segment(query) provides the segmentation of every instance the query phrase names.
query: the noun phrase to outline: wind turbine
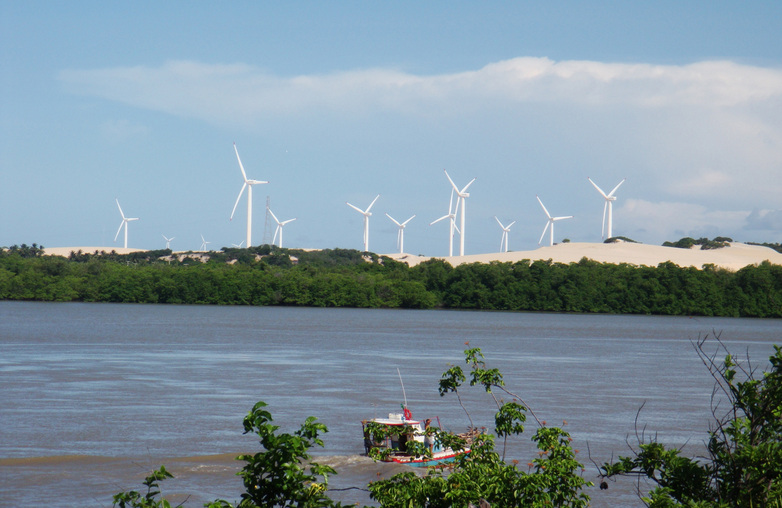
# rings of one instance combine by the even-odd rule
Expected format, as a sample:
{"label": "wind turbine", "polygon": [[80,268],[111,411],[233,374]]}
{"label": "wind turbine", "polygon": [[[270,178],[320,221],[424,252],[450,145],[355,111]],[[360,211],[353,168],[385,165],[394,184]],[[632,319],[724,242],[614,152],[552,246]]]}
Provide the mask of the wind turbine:
{"label": "wind turbine", "polygon": [[243,185],[238,196],[229,220],[232,220],[236,209],[246,187],[248,191],[247,204],[248,202],[247,215],[247,230],[246,241],[248,248],[252,244],[251,240],[252,224],[252,186],[258,184],[266,184],[270,182],[264,181],[248,179],[237,150],[235,142],[234,147],[239,165],[244,181]]}
{"label": "wind turbine", "polygon": [[162,235],[166,242],[166,249],[170,249],[170,242],[176,237],[168,238],[164,235]]}
{"label": "wind turbine", "polygon": [[236,248],[240,248],[241,249],[244,243],[244,241],[241,241],[240,244],[233,244],[232,242],[232,246]]}
{"label": "wind turbine", "polygon": [[128,242],[128,222],[133,221],[139,220],[139,218],[129,218],[125,217],[117,198],[115,200],[119,209],[120,213],[122,217],[122,221],[115,236],[114,241],[116,242],[118,236],[123,227],[123,225],[125,229],[124,234],[124,248],[127,248]]}
{"label": "wind turbine", "polygon": [[210,242],[205,240],[204,236],[201,233],[202,244],[201,242],[200,251],[202,252],[206,252],[207,248],[207,244],[212,243]]}
{"label": "wind turbine", "polygon": [[551,228],[550,235],[550,245],[553,246],[554,244],[554,224],[556,221],[573,218],[573,216],[568,216],[552,217],[547,210],[538,196],[536,195],[537,199],[544,211],[548,219],[548,220],[539,241],[539,246],[542,241],[547,229],[550,227]]}
{"label": "wind turbine", "polygon": [[[514,225],[516,221],[511,222],[508,226],[504,226],[495,215],[496,220],[502,229],[503,231],[501,238],[500,248],[500,252],[508,252],[508,243],[509,231],[512,225]],[[503,243],[504,245],[504,251],[503,248]]]}
{"label": "wind turbine", "polygon": [[360,213],[364,216],[364,231],[363,235],[364,249],[365,253],[369,251],[369,217],[373,214],[369,213],[372,207],[380,196],[379,193],[366,210],[362,210],[359,208],[347,202],[346,204]]}
{"label": "wind turbine", "polygon": [[[449,257],[453,257],[453,247],[454,229],[461,234],[461,233],[455,223],[456,209],[453,209],[453,199],[454,191],[452,188],[451,195],[449,205],[449,210],[448,214],[441,217],[430,223],[430,226],[444,219],[449,218],[450,227],[449,230]],[[458,200],[457,202],[457,208],[458,206]]]}
{"label": "wind turbine", "polygon": [[[605,200],[603,215],[601,234],[601,238],[605,239],[613,237],[612,226],[612,204],[617,198],[613,195],[626,179],[624,179],[618,183],[611,192],[607,194],[588,177],[589,182],[597,189],[597,191],[601,194]],[[608,214],[607,227],[606,226],[606,210]],[[606,234],[606,230],[607,228],[607,237]]]}
{"label": "wind turbine", "polygon": [[404,253],[404,230],[408,222],[410,222],[415,216],[415,214],[401,224],[386,212],[386,216],[396,224],[399,228],[398,233],[397,246],[399,249],[400,254]]}
{"label": "wind turbine", "polygon": [[475,177],[466,185],[460,191],[448,174],[446,170],[444,170],[445,174],[452,186],[458,197],[456,210],[458,213],[459,202],[461,202],[460,237],[460,256],[464,256],[465,230],[466,200],[466,198],[470,196],[470,194],[466,192],[470,186],[476,179]]}
{"label": "wind turbine", "polygon": [[282,248],[282,239],[283,227],[287,224],[297,219],[295,218],[280,222],[268,206],[267,209],[277,224],[277,226],[272,242],[273,245],[279,232],[279,242],[278,247]]}

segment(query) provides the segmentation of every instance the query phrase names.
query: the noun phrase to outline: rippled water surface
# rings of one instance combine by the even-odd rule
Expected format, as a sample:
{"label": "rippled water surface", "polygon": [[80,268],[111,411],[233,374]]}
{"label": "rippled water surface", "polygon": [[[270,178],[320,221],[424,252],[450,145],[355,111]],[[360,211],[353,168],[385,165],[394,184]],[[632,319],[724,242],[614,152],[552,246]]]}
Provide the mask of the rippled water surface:
{"label": "rippled water surface", "polygon": [[[633,431],[636,412],[645,404],[638,420],[665,442],[688,445],[694,452],[702,444],[709,421],[712,380],[695,354],[690,341],[717,331],[736,353],[747,353],[762,367],[780,339],[781,320],[433,311],[322,309],[0,302],[0,505],[111,506],[111,495],[123,489],[142,489],[141,480],[151,469],[164,463],[178,478],[164,482],[164,492],[174,500],[191,496],[185,506],[198,506],[217,498],[237,501],[242,487],[234,473],[240,465],[232,459],[238,453],[257,450],[257,441],[242,434],[242,419],[256,401],[264,400],[283,430],[294,430],[307,416],[316,416],[330,428],[318,460],[334,464],[341,473],[333,482],[337,487],[364,486],[369,480],[397,472],[392,467],[363,459],[359,420],[397,411],[404,398],[396,368],[401,372],[408,403],[415,417],[437,417],[444,427],[463,431],[469,421],[453,397],[438,397],[437,382],[449,363],[463,363],[464,342],[482,348],[490,365],[503,371],[508,388],[522,397],[542,419],[559,426],[565,419],[590,480],[596,476],[586,448],[598,464],[628,450],[624,438]],[[594,506],[641,506],[629,484],[612,484],[608,491],[590,490]],[[473,419],[487,425],[492,419],[491,401],[476,390],[464,398]],[[508,456],[527,462],[533,452],[526,437],[511,447]],[[355,490],[343,499],[368,502]]]}

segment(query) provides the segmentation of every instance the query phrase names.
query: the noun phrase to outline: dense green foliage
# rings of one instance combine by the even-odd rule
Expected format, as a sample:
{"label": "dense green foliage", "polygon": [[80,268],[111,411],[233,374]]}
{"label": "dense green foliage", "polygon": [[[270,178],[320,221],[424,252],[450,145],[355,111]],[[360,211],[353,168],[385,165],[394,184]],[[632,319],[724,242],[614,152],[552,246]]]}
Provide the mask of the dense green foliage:
{"label": "dense green foliage", "polygon": [[31,254],[30,248],[0,251],[0,300],[19,300],[236,305],[391,308],[434,308],[604,313],[765,317],[782,317],[782,266],[766,262],[733,272],[706,265],[701,269],[677,266],[669,261],[654,267],[599,263],[585,259],[569,264],[539,261],[477,263],[454,266],[436,258],[412,267],[389,258],[351,250],[299,251],[264,246],[252,249],[228,249],[202,257],[197,253],[172,259],[169,250],[128,254],[74,254],[69,258]]}
{"label": "dense green foliage", "polygon": [[656,485],[645,499],[651,507],[739,507],[782,506],[782,348],[775,346],[775,352],[770,358],[770,369],[757,378],[749,361],[739,362],[719,343],[725,354],[724,360],[719,364],[715,354],[708,354],[704,349],[705,339],[696,343],[696,349],[716,382],[717,401],[727,398],[728,406],[723,409],[716,401],[713,406],[714,424],[709,432],[707,445],[708,457],[701,460],[682,456],[680,449],[667,447],[654,439],[648,440],[641,434],[638,445],[632,457],[621,457],[618,461],[602,466],[606,477],[626,475],[643,476]]}
{"label": "dense green foliage", "polygon": [[721,248],[728,247],[733,240],[727,237],[717,237],[712,240],[706,238],[694,239],[690,237],[685,237],[675,242],[671,242],[667,241],[662,244],[663,246],[689,249],[697,245],[703,250],[717,249]]}

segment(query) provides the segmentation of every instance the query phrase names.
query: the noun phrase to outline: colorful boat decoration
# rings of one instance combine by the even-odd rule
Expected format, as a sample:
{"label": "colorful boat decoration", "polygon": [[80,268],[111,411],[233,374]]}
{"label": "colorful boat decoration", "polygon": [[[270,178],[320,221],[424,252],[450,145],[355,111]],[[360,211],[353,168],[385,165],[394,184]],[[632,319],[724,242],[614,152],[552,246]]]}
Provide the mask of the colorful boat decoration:
{"label": "colorful boat decoration", "polygon": [[[469,443],[478,431],[458,435],[467,441],[468,446],[462,449],[456,450],[441,446],[435,436],[437,429],[430,429],[431,419],[421,421],[413,419],[410,410],[403,406],[403,413],[390,413],[387,418],[377,418],[362,421],[362,426],[365,450],[367,455],[385,462],[392,462],[417,467],[433,467],[445,465],[455,460],[458,456],[470,453]],[[424,451],[429,449],[429,455]]]}

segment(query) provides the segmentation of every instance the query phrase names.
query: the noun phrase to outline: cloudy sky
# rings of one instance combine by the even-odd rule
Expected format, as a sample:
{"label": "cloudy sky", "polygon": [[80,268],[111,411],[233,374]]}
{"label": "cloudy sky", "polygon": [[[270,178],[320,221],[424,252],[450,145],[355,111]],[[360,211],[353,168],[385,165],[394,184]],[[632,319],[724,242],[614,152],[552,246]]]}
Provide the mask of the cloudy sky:
{"label": "cloudy sky", "polygon": [[267,198],[279,220],[298,218],[284,228],[284,247],[362,249],[363,218],[345,202],[364,208],[380,193],[370,220],[369,250],[386,254],[397,249],[397,227],[385,214],[401,222],[416,214],[405,229],[405,252],[439,257],[448,253],[448,221],[428,225],[448,212],[451,187],[444,168],[460,188],[475,178],[466,201],[465,254],[498,252],[502,232],[494,217],[505,223],[517,221],[510,230],[510,250],[536,249],[547,219],[536,198],[537,194],[552,215],[575,217],[556,224],[555,241],[600,242],[604,200],[586,177],[608,192],[626,178],[615,194],[613,233],[652,245],[687,236],[729,236],[739,241],[782,242],[782,2],[613,2],[282,2],[23,2],[0,0],[0,246],[34,242],[47,246],[122,246],[122,234],[114,241],[121,219],[115,198],[130,218],[129,247],[164,248],[166,234],[175,250],[199,249],[202,234],[216,250],[246,239],[246,193],[229,219],[243,182],[233,146],[235,142],[249,178],[270,181],[254,187],[253,244],[270,243],[276,224],[265,212]]}

